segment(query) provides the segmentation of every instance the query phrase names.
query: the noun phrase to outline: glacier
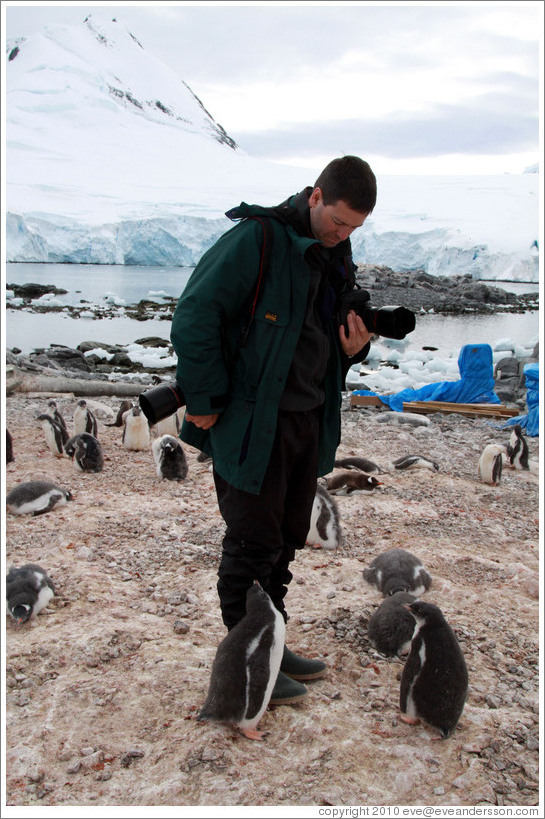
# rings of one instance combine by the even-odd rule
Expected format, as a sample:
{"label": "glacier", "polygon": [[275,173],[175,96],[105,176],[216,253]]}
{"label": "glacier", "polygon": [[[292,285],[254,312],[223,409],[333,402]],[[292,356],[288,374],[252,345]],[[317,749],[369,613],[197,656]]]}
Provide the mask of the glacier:
{"label": "glacier", "polygon": [[[6,42],[5,205],[5,262],[192,266],[231,224],[224,212],[243,201],[272,206],[314,182],[319,172],[256,160],[241,149],[184,81],[150,54],[118,20],[89,14],[78,26],[50,25],[31,37]],[[475,279],[539,282],[539,173],[533,172],[495,176],[378,176],[378,207],[352,239],[355,262],[387,266],[395,270],[423,270],[433,275],[471,274]]]}

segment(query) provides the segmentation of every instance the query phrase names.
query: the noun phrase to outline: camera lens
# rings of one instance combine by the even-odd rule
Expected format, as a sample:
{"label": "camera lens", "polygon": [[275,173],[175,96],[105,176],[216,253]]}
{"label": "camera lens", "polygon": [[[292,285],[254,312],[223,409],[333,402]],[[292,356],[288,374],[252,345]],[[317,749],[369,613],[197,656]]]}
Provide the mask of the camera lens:
{"label": "camera lens", "polygon": [[165,384],[160,385],[140,394],[139,399],[139,403],[142,410],[151,425],[158,423],[161,420],[173,414],[181,407],[185,405],[185,397],[179,386],[175,384],[171,385]]}

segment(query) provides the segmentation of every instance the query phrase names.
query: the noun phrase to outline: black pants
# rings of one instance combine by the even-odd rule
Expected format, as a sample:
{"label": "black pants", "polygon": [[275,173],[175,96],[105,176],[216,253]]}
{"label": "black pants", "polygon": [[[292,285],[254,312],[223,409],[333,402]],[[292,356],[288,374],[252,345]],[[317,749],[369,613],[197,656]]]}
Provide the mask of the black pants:
{"label": "black pants", "polygon": [[319,427],[319,409],[308,412],[279,413],[274,445],[260,494],[256,495],[235,488],[214,472],[219,508],[226,525],[217,585],[223,621],[229,630],[238,623],[246,613],[246,592],[256,579],[269,594],[275,606],[287,621],[284,600],[292,576],[288,566],[295,556],[295,550],[305,546],[316,489]]}

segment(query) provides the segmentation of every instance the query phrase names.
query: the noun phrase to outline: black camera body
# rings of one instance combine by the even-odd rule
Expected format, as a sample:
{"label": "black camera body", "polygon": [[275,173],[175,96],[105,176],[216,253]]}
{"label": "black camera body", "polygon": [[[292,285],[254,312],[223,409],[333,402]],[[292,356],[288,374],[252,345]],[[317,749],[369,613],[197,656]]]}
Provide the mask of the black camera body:
{"label": "black camera body", "polygon": [[365,326],[370,333],[389,338],[398,339],[404,339],[407,334],[415,329],[415,314],[405,307],[396,305],[384,306],[380,308],[373,307],[370,303],[370,295],[367,290],[357,289],[346,293],[340,294],[337,299],[338,324],[343,325],[348,333],[347,317],[350,310],[354,310],[361,318]]}
{"label": "black camera body", "polygon": [[175,384],[161,384],[140,394],[139,399],[139,403],[142,410],[148,421],[152,426],[167,417],[174,414],[180,408],[186,405],[186,401],[185,397],[179,385]]}

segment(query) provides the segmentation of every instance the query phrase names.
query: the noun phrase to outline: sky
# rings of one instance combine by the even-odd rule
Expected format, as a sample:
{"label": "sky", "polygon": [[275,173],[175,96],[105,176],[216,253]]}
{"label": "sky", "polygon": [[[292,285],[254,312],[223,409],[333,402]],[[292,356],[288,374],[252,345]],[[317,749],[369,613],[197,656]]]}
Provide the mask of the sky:
{"label": "sky", "polygon": [[257,158],[316,169],[335,156],[352,153],[364,157],[380,174],[493,173],[520,173],[539,162],[542,155],[543,41],[544,5],[543,0],[506,2],[372,3],[362,2],[240,3],[222,2],[83,3],[1,2],[6,40],[38,32],[45,24],[80,24],[88,14],[111,15],[128,28],[145,49],[178,73],[242,150]]}

